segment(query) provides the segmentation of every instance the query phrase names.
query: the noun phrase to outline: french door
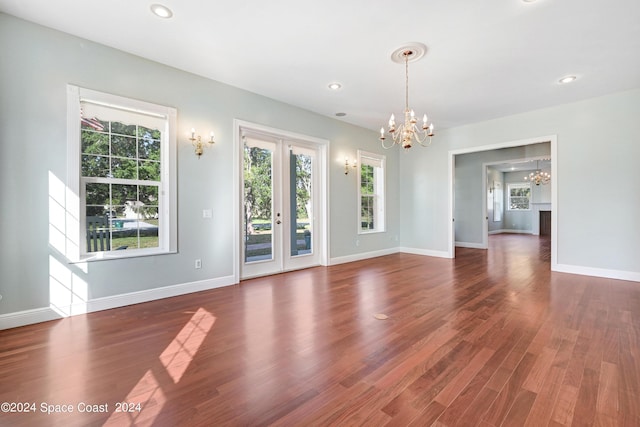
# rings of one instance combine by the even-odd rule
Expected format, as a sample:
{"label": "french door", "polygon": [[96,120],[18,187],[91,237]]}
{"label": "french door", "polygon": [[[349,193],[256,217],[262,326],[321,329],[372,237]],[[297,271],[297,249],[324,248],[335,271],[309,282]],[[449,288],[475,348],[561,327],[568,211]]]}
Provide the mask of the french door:
{"label": "french door", "polygon": [[318,265],[320,261],[319,237],[323,230],[317,214],[319,202],[319,148],[312,143],[290,140],[281,137],[243,131],[241,139],[243,160],[242,165],[243,174],[242,185],[242,219],[241,246],[242,250],[241,277],[246,278],[271,274]]}

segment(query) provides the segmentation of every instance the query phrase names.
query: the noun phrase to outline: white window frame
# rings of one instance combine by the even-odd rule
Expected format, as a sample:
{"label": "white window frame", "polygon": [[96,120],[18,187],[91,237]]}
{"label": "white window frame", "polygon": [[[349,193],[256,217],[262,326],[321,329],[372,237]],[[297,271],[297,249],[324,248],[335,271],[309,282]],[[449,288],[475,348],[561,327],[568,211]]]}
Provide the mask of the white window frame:
{"label": "white window frame", "polygon": [[[66,256],[72,262],[78,262],[115,259],[164,254],[177,252],[177,140],[176,136],[177,112],[175,108],[160,105],[87,89],[72,85],[67,85],[67,185],[68,189],[67,202],[67,233]],[[159,222],[159,247],[153,248],[128,249],[120,251],[86,252],[86,227],[85,186],[92,178],[81,178],[81,103],[91,103],[99,107],[132,114],[159,118],[164,121],[161,140],[160,181],[158,196]],[[114,184],[119,183],[115,179]]]}
{"label": "white window frame", "polygon": [[[530,211],[531,207],[532,193],[531,184],[523,182],[521,183],[516,182],[514,183],[507,183],[507,210],[512,211]],[[512,208],[511,199],[511,188],[529,188],[529,207],[526,209],[522,209]]]}
{"label": "white window frame", "polygon": [[[362,150],[358,150],[357,155],[358,174],[357,175],[357,216],[358,220],[357,224],[358,234],[366,234],[386,232],[386,181],[385,177],[386,171],[386,156],[376,153],[367,152]],[[374,229],[362,229],[362,196],[361,191],[362,179],[362,165],[374,166],[374,194],[373,198],[374,204]]]}

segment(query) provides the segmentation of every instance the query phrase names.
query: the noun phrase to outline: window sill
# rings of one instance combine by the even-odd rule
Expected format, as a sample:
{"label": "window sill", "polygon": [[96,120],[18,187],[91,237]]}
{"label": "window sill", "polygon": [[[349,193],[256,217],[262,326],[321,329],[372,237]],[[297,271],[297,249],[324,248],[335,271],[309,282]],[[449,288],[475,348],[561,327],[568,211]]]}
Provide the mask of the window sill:
{"label": "window sill", "polygon": [[370,230],[362,231],[364,230],[359,230],[358,233],[360,235],[372,234],[383,233],[386,231],[384,230]]}
{"label": "window sill", "polygon": [[144,249],[140,250],[98,252],[82,255],[77,261],[71,261],[72,264],[75,263],[96,262],[113,260],[128,259],[142,257],[154,256],[172,254],[176,254],[178,250],[148,249]]}

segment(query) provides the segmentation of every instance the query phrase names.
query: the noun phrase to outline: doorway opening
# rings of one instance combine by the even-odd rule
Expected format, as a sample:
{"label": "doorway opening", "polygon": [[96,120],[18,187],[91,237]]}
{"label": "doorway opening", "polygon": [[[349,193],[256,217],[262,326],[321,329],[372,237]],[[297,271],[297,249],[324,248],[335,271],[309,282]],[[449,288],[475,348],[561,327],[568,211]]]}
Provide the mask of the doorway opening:
{"label": "doorway opening", "polygon": [[[551,257],[551,270],[557,263],[557,216],[558,212],[557,193],[557,139],[556,135],[552,135],[524,140],[512,141],[503,143],[458,150],[449,151],[449,189],[450,201],[449,210],[451,221],[449,229],[449,242],[448,253],[449,257],[454,258],[456,244],[460,242],[455,233],[467,227],[474,236],[468,240],[469,244],[460,246],[488,249],[488,223],[489,219],[488,196],[491,192],[497,190],[495,183],[487,178],[487,165],[494,163],[504,163],[512,159],[520,161],[527,161],[544,157],[550,159],[551,174],[550,193],[550,204],[546,205],[532,205],[530,209],[540,208],[539,211],[550,211]],[[471,189],[466,186],[461,187],[461,177],[456,175],[456,160],[465,158],[468,153],[479,160],[475,170],[476,178]],[[469,197],[475,198],[476,204],[472,209],[468,209],[462,214],[456,208],[456,202],[461,196],[466,203]],[[535,152],[534,146],[548,142],[550,155],[543,155]],[[519,157],[503,157],[509,148],[520,148],[522,153]],[[504,183],[500,183],[499,187],[500,192],[507,192]],[[469,191],[468,196],[462,193]],[[498,199],[499,202],[506,199]],[[537,217],[531,221],[537,221]]]}

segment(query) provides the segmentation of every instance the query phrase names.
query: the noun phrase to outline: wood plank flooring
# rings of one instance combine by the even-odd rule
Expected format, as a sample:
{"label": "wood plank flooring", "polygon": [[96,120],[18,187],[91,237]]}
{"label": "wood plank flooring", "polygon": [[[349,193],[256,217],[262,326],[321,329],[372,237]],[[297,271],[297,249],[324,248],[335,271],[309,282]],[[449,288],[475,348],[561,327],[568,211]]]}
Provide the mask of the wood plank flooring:
{"label": "wood plank flooring", "polygon": [[[11,402],[25,413],[0,413],[1,426],[354,426],[640,426],[640,284],[636,283],[549,272],[549,239],[522,235],[492,235],[489,250],[459,249],[455,260],[400,254],[347,264],[316,268],[246,281],[240,285],[8,330],[0,331],[0,402]],[[387,314],[388,320],[376,320],[374,314]]]}

